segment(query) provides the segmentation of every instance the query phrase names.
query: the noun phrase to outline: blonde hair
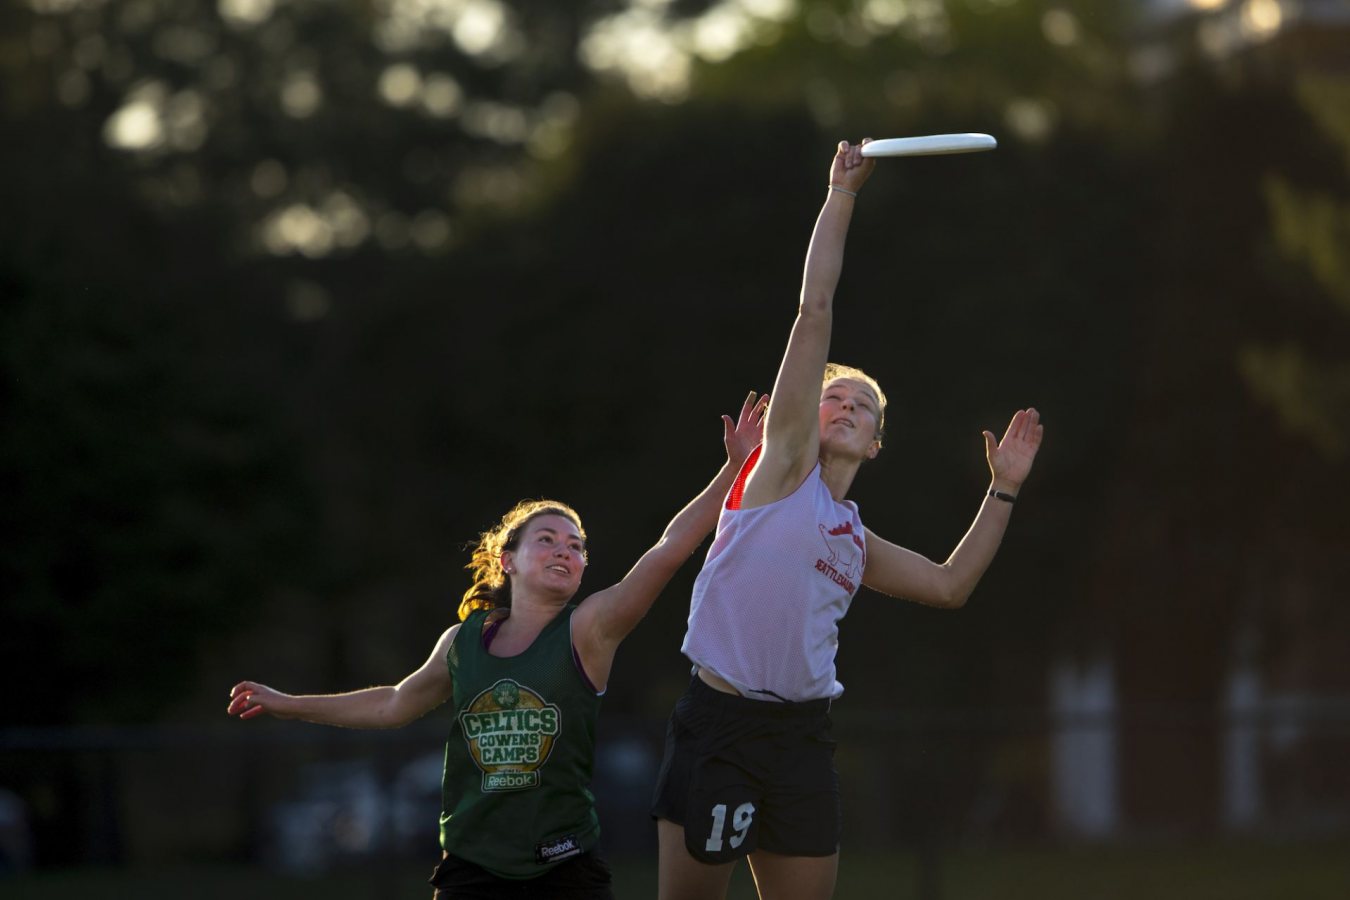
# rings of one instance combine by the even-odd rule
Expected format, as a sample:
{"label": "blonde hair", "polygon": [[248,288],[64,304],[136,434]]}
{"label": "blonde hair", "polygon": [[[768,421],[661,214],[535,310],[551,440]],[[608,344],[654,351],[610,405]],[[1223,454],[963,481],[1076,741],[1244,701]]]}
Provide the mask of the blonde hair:
{"label": "blonde hair", "polygon": [[830,362],[826,365],[822,382],[822,392],[827,384],[839,378],[845,378],[860,381],[872,390],[876,397],[878,405],[877,439],[879,443],[884,435],[884,419],[887,399],[878,382],[860,369],[842,364]]}
{"label": "blonde hair", "polygon": [[551,499],[522,500],[505,514],[495,527],[482,533],[465,568],[470,570],[473,583],[463,595],[458,611],[461,622],[477,609],[511,608],[510,583],[501,565],[502,552],[514,550],[529,521],[544,515],[557,515],[569,519],[576,527],[584,543],[586,538],[579,514],[566,504]]}

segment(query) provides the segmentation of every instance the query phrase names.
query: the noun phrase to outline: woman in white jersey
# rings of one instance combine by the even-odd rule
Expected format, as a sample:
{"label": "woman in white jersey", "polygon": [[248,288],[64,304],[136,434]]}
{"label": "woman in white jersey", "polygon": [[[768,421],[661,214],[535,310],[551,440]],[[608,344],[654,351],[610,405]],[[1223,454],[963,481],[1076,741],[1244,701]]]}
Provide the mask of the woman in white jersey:
{"label": "woman in white jersey", "polygon": [[723,507],[712,546],[694,589],[684,650],[696,673],[672,715],[653,807],[658,823],[660,900],[724,898],[736,861],[748,857],[760,897],[766,900],[818,900],[832,896],[837,872],[840,812],[828,708],[843,689],[834,676],[838,626],[859,586],[945,609],[962,606],[994,556],[1041,441],[1042,427],[1035,409],[1017,411],[1001,441],[984,431],[991,484],[971,527],[943,565],[875,536],[863,526],[855,503],[844,498],[862,462],[878,456],[886,400],[877,382],[857,369],[828,365],[833,299],[853,207],[875,163],[842,141],[831,164],[827,194],[807,252],[799,311],[776,379],[762,447],[745,463]]}
{"label": "woman in white jersey", "polygon": [[288,695],[251,680],[233,686],[227,713],[248,719],[261,715],[355,728],[392,728],[406,725],[449,700],[455,708],[446,755],[440,836],[445,856],[431,878],[437,900],[613,900],[608,869],[594,852],[600,829],[589,787],[594,758],[595,722],[618,645],[645,614],[667,582],[713,527],[720,504],[740,468],[761,438],[764,404],[751,392],[736,421],[723,416],[727,462],[712,482],[670,522],[660,539],[618,583],[574,603],[588,558],[580,518],[569,506],[551,501],[522,501],[480,540],[469,566],[475,578],[460,607],[461,622],[445,630],[425,664],[397,684],[332,695]]}

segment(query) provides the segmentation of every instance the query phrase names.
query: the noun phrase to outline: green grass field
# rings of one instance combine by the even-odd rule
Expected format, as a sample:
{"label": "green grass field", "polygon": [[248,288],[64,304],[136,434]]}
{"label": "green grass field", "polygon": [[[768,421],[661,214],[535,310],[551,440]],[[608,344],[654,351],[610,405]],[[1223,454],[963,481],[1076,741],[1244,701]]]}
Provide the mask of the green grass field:
{"label": "green grass field", "polygon": [[[947,852],[940,857],[929,897],[920,897],[918,860],[911,854],[846,854],[843,858],[836,897],[896,900],[1170,900],[1344,900],[1350,896],[1350,843],[1309,845],[1231,845],[1178,848],[1095,848]],[[431,897],[425,881],[429,865],[391,868],[357,868],[313,879],[288,878],[256,868],[208,866],[150,870],[74,870],[0,879],[0,897],[28,900],[148,900],[189,897],[199,900],[277,900],[320,896],[324,900],[381,900]],[[655,864],[646,859],[615,864],[615,894],[621,900],[655,896]],[[743,866],[734,880],[729,900],[753,900],[756,893]]]}

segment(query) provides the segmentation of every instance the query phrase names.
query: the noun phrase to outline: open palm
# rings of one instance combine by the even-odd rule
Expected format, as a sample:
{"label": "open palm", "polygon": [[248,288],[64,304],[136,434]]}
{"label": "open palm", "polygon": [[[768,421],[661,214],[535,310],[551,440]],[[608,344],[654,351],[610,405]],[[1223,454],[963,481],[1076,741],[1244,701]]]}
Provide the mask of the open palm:
{"label": "open palm", "polygon": [[987,457],[991,472],[995,478],[1020,485],[1029,473],[1043,438],[1043,430],[1038,411],[1032,407],[1015,413],[1002,439],[997,441],[992,432],[984,431]]}
{"label": "open palm", "polygon": [[767,411],[768,396],[757,397],[756,392],[750,391],[737,420],[733,421],[730,416],[723,415],[724,438],[728,459],[734,466],[739,467],[763,440],[764,417]]}

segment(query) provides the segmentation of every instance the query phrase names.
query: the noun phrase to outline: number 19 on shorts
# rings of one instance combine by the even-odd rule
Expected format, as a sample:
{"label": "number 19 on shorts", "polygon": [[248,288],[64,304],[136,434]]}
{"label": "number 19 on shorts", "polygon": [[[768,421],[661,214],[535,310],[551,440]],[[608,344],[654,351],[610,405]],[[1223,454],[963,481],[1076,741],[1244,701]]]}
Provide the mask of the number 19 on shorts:
{"label": "number 19 on shorts", "polygon": [[[732,850],[739,848],[752,824],[755,807],[752,802],[745,802],[736,807],[732,815],[731,826],[734,833],[727,839]],[[719,802],[711,810],[712,823],[710,833],[705,845],[706,853],[719,853],[723,847],[723,839],[726,823],[727,805]]]}

